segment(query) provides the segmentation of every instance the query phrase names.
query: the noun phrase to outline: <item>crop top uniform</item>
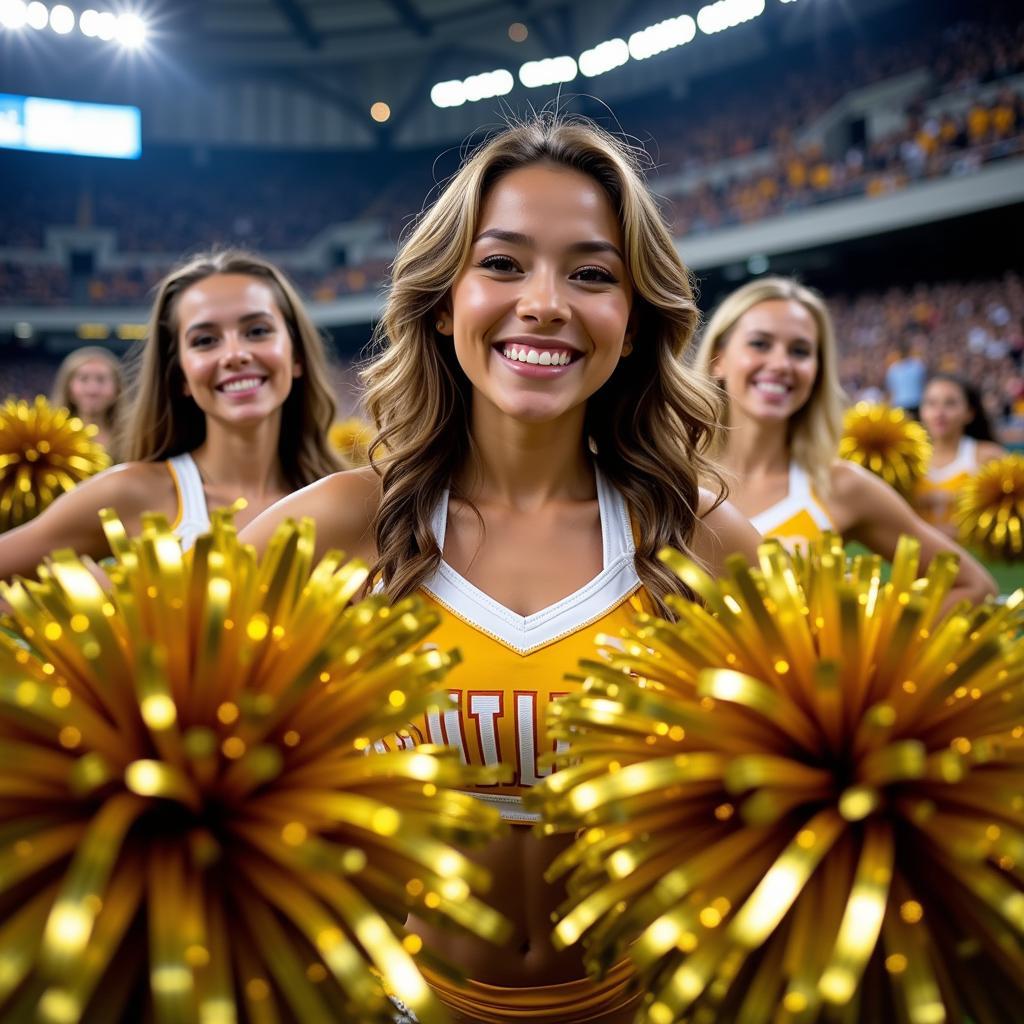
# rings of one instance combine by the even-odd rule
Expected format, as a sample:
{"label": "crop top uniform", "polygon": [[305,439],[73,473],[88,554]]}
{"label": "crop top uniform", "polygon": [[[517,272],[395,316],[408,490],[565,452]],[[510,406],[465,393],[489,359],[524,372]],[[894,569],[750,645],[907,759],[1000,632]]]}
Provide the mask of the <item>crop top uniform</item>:
{"label": "crop top uniform", "polygon": [[791,460],[789,468],[789,481],[787,495],[778,502],[754,516],[750,517],[751,524],[766,538],[778,538],[790,549],[797,545],[805,546],[811,541],[818,539],[825,531],[835,531],[836,527],[823,504],[814,493],[809,474],[795,462]]}
{"label": "crop top uniform", "polygon": [[[627,505],[621,495],[597,470],[596,479],[603,548],[602,570],[580,589],[552,605],[527,616],[513,612],[478,589],[444,561],[421,588],[425,601],[443,614],[441,623],[428,640],[445,650],[459,648],[463,662],[450,676],[453,709],[428,714],[410,727],[412,745],[421,741],[456,746],[466,764],[512,764],[515,773],[512,783],[476,788],[473,794],[498,806],[504,819],[521,824],[531,823],[537,816],[522,810],[522,790],[540,781],[551,770],[538,767],[537,758],[552,749],[546,739],[546,711],[551,702],[571,690],[563,676],[574,670],[581,658],[594,656],[596,633],[616,634],[639,611],[650,610],[634,565],[635,547]],[[432,520],[433,534],[443,552],[448,506],[448,490],[444,492]]]}
{"label": "crop top uniform", "polygon": [[[639,612],[652,610],[634,566],[635,545],[626,501],[595,467],[603,550],[602,569],[590,582],[555,604],[527,616],[513,612],[478,589],[444,561],[420,590],[427,603],[443,613],[441,623],[428,639],[443,650],[458,648],[463,660],[449,678],[453,708],[425,715],[409,727],[410,738],[389,738],[403,747],[425,742],[455,746],[467,764],[509,763],[515,771],[512,783],[475,787],[473,795],[497,806],[503,818],[517,826],[531,824],[538,816],[523,809],[522,792],[551,772],[538,765],[538,757],[556,748],[546,740],[546,714],[551,702],[575,687],[563,677],[595,652],[595,636],[600,632],[614,635]],[[495,1024],[528,1019],[549,1024],[585,1024],[615,1009],[635,1006],[641,994],[628,988],[633,969],[625,959],[598,981],[590,979],[533,988],[506,988],[468,980],[458,985],[423,964],[420,968],[442,1002],[451,1010]],[[439,549],[443,551],[449,495],[446,489],[433,516],[432,527]],[[377,749],[389,749],[382,740]]]}
{"label": "crop top uniform", "polygon": [[957,498],[961,490],[977,471],[979,467],[977,440],[964,436],[960,440],[955,458],[944,467],[930,467],[924,479],[919,482],[914,499],[916,510],[925,521],[938,526],[953,524]]}
{"label": "crop top uniform", "polygon": [[191,454],[185,453],[170,458],[165,462],[174,482],[178,503],[177,515],[171,527],[172,531],[180,540],[183,550],[187,550],[194,546],[196,539],[201,535],[209,531],[211,525],[202,480],[197,466]]}

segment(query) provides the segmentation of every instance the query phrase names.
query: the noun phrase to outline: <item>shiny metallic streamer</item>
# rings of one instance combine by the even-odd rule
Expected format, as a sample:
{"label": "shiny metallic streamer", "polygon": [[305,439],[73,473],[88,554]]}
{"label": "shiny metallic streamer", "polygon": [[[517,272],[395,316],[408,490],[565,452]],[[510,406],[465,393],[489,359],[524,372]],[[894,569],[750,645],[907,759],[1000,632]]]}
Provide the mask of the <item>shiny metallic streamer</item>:
{"label": "shiny metallic streamer", "polygon": [[924,428],[901,409],[859,401],[844,414],[843,433],[839,447],[839,457],[855,462],[871,471],[909,500],[912,496],[917,484],[926,474],[932,455],[932,447]]}
{"label": "shiny metallic streamer", "polygon": [[331,444],[341,457],[346,467],[351,468],[368,465],[369,461],[369,447],[375,435],[375,431],[372,425],[356,417],[353,417],[333,423],[329,430],[328,437]]}
{"label": "shiny metallic streamer", "polygon": [[1024,559],[1024,455],[1008,454],[983,465],[964,487],[957,502],[955,517],[960,539],[966,545],[976,549],[987,559],[1010,562]]}
{"label": "shiny metallic streamer", "polygon": [[93,426],[87,426],[65,408],[53,408],[42,395],[32,401],[8,399],[0,406],[0,532],[19,526],[35,517],[58,497],[84,479],[108,467],[112,463],[103,448],[94,438],[98,430]]}
{"label": "shiny metallic streamer", "polygon": [[238,541],[229,513],[217,512],[210,531],[185,555],[163,517],[147,515],[140,537],[129,538],[112,512],[103,514],[115,560],[107,590],[70,551],[56,552],[40,570],[40,579],[0,586],[23,644],[0,634],[0,1019],[65,1024],[81,1021],[230,1022],[391,1021],[394,994],[426,1024],[449,1021],[414,964],[420,941],[403,926],[409,912],[497,941],[507,924],[480,899],[490,880],[455,844],[484,843],[501,825],[496,812],[454,787],[495,780],[496,770],[472,772],[447,748],[396,749],[406,723],[446,699],[443,680],[458,656],[422,645],[438,618],[416,598],[390,605],[378,595],[357,602],[368,569],[332,551],[315,566],[312,522],[280,527],[263,558]]}
{"label": "shiny metallic streamer", "polygon": [[600,637],[594,659],[580,665],[581,689],[553,705],[552,737],[570,744],[567,753],[550,757],[560,769],[531,791],[526,802],[543,813],[542,833],[575,832],[576,840],[550,868],[550,878],[567,877],[569,895],[553,932],[558,947],[582,942],[589,969],[598,974],[625,956],[633,959],[645,1000],[635,1019],[642,1024],[880,1022],[1001,1024],[1019,1018],[1024,991],[1024,590],[1003,604],[944,606],[956,573],[955,557],[939,556],[920,579],[918,542],[902,538],[887,584],[876,556],[847,560],[839,537],[828,534],[794,562],[776,541],[761,546],[757,569],[734,557],[717,582],[675,551],[661,557],[701,598],[700,604],[674,600],[675,623],[641,615],[622,635]]}

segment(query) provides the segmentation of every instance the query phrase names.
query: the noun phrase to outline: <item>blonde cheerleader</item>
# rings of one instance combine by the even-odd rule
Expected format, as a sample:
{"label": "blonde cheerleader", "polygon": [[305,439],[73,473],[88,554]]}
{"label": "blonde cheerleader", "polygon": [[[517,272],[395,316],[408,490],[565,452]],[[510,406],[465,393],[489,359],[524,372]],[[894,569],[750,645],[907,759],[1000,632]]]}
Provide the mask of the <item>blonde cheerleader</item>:
{"label": "blonde cheerleader", "polygon": [[732,500],[766,537],[777,537],[790,545],[802,544],[832,529],[891,560],[901,533],[919,538],[925,566],[939,551],[954,550],[960,557],[960,572],[949,603],[964,598],[977,602],[996,591],[994,582],[982,566],[938,530],[922,521],[899,495],[876,476],[837,455],[844,399],[837,377],[837,348],[831,318],[820,295],[792,280],[778,276],[754,280],[726,297],[709,320],[697,352],[696,367],[716,378],[727,401],[727,429],[716,453],[729,481]]}

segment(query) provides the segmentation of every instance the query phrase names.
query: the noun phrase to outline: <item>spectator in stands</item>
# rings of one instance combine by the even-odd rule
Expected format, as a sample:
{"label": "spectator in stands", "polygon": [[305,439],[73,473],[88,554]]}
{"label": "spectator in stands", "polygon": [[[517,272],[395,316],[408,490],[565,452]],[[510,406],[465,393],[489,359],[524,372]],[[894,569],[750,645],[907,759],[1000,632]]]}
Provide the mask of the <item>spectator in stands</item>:
{"label": "spectator in stands", "polygon": [[764,536],[780,538],[792,545],[806,543],[831,529],[891,560],[901,534],[918,538],[925,563],[944,550],[960,555],[960,571],[953,593],[976,601],[995,591],[994,581],[974,559],[917,516],[910,505],[873,473],[837,457],[844,397],[839,385],[837,348],[831,318],[821,296],[789,278],[769,277],[754,280],[727,296],[708,322],[697,353],[696,366],[717,379],[727,400],[726,431],[717,454],[731,486],[731,499]]}
{"label": "spectator in stands", "polygon": [[84,422],[97,428],[96,440],[113,456],[114,433],[118,422],[123,390],[123,377],[120,361],[107,349],[97,346],[84,346],[69,354],[59,366],[50,399],[54,405],[65,406]]}
{"label": "spectator in stands", "polygon": [[916,332],[905,336],[898,343],[898,357],[888,368],[885,375],[885,387],[891,405],[904,409],[911,417],[917,417],[927,373],[925,364],[918,354],[916,342],[922,336]]}
{"label": "spectator in stands", "polygon": [[139,530],[144,511],[164,514],[186,547],[209,527],[208,507],[229,507],[242,497],[248,503],[237,519],[242,525],[279,498],[340,468],[326,438],[336,408],[327,386],[327,363],[322,341],[291,285],[274,265],[249,253],[226,251],[197,257],[167,275],[157,294],[136,375],[132,403],[125,418],[120,453],[128,462],[99,474],[58,499],[36,519],[0,537],[0,578],[33,572],[46,554],[61,546],[98,559],[109,551],[97,512],[112,506],[132,534]]}

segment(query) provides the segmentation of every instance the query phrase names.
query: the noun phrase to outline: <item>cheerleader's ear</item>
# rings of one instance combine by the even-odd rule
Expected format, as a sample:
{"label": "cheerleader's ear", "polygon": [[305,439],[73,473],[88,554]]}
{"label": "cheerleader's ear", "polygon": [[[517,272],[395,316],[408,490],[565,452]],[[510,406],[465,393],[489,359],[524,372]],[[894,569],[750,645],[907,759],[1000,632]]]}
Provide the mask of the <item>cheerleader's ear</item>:
{"label": "cheerleader's ear", "polygon": [[436,331],[445,336],[451,336],[453,332],[452,317],[446,312],[440,310],[437,314],[434,325]]}

